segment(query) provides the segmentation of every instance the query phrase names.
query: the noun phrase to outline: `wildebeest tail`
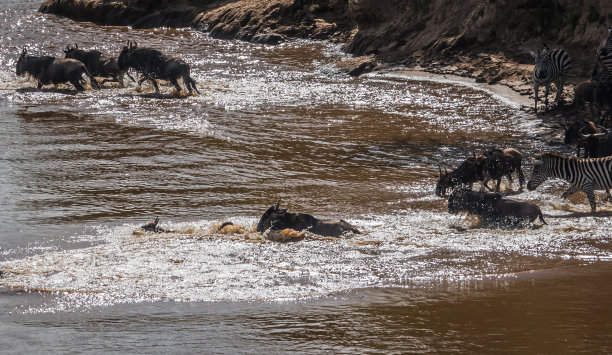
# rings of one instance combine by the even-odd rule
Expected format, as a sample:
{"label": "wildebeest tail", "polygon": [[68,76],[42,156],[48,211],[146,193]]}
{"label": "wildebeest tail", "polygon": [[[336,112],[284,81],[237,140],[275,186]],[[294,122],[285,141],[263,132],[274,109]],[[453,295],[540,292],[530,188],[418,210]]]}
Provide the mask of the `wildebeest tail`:
{"label": "wildebeest tail", "polygon": [[540,220],[543,224],[547,225],[548,223],[544,220],[542,212],[540,210],[539,215],[540,216],[538,216]]}

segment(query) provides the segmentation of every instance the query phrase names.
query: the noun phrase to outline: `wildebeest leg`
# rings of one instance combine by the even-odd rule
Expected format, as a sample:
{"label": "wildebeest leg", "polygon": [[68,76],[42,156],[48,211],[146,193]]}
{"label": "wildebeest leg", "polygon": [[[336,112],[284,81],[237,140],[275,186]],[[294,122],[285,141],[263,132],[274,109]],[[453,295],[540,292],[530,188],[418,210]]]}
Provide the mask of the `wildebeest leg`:
{"label": "wildebeest leg", "polygon": [[524,184],[525,180],[524,174],[523,174],[521,166],[519,164],[518,169],[519,177],[520,189],[522,189]]}
{"label": "wildebeest leg", "polygon": [[489,180],[490,182],[490,177],[486,177],[483,182],[483,186],[487,189],[491,191],[492,191],[492,187],[491,189],[488,185]]}
{"label": "wildebeest leg", "polygon": [[156,93],[160,93],[158,85],[155,78],[150,77],[149,79],[150,79],[153,84],[154,87],[156,91]]}
{"label": "wildebeest leg", "polygon": [[500,186],[502,177],[501,177],[497,179],[496,187],[495,191],[498,192],[500,191]]}
{"label": "wildebeest leg", "polygon": [[188,81],[186,85],[188,86],[189,90],[191,93],[191,88],[189,88],[191,86],[196,92],[196,93],[200,94],[199,90],[197,89],[195,80],[193,80],[189,75],[187,78],[187,82]]}
{"label": "wildebeest leg", "polygon": [[39,80],[37,83],[37,89],[41,89],[42,88],[42,84]]}
{"label": "wildebeest leg", "polygon": [[[125,72],[125,73],[128,77],[130,79],[134,82],[136,82],[136,80],[130,75],[128,71]],[[123,77],[123,73],[119,76],[121,76],[122,79]]]}
{"label": "wildebeest leg", "polygon": [[610,194],[610,190],[608,189],[605,190],[607,196],[605,200],[603,201],[608,202],[612,202],[612,195]]}
{"label": "wildebeest leg", "polygon": [[80,84],[79,80],[74,80],[70,81],[75,87],[78,91],[84,91],[84,87]]}
{"label": "wildebeest leg", "polygon": [[[177,90],[177,91],[179,94],[182,89],[178,83],[176,76],[175,78],[170,78],[170,82],[174,85]],[[191,91],[191,89],[188,90]]]}

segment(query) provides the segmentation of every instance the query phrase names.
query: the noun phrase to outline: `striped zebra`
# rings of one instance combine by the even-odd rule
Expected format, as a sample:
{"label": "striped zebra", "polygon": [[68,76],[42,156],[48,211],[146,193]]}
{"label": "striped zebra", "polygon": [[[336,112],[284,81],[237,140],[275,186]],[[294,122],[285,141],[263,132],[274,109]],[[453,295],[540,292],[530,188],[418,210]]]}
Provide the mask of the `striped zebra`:
{"label": "striped zebra", "polygon": [[563,199],[581,190],[585,192],[588,198],[592,212],[595,212],[596,206],[594,194],[594,190],[606,189],[609,199],[610,197],[609,188],[612,188],[612,156],[590,159],[582,159],[574,157],[567,157],[555,153],[547,152],[535,156],[535,164],[527,185],[528,190],[533,191],[546,180],[549,178],[560,178],[567,181],[572,185],[562,195]]}
{"label": "striped zebra", "polygon": [[545,85],[545,106],[548,107],[548,94],[551,82],[557,81],[557,92],[555,100],[555,104],[559,102],[563,89],[563,85],[565,77],[571,67],[571,59],[565,50],[561,49],[555,49],[551,50],[544,44],[544,49],[536,53],[532,51],[530,53],[535,59],[535,64],[533,73],[535,100],[535,110],[537,114],[538,90],[541,85]]}

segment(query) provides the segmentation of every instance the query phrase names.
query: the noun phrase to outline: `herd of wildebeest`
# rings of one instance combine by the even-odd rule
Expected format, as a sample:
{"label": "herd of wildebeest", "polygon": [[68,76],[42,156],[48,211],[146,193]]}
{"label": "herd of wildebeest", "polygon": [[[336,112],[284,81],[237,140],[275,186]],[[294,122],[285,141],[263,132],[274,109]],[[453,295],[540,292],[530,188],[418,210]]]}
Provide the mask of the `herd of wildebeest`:
{"label": "herd of wildebeest", "polygon": [[[527,185],[529,190],[533,190],[549,177],[568,180],[570,187],[562,196],[564,198],[580,190],[587,194],[593,213],[596,208],[593,190],[606,190],[610,199],[609,189],[612,185],[612,136],[606,128],[612,105],[612,29],[610,26],[607,37],[596,51],[592,78],[575,86],[574,91],[575,117],[571,123],[566,120],[565,144],[577,146],[577,157],[567,157],[552,153],[541,153],[534,158],[534,167]],[[540,208],[533,202],[510,198],[499,190],[502,178],[507,176],[511,188],[513,174],[518,174],[520,188],[518,192],[522,192],[525,179],[522,169],[523,155],[515,148],[496,148],[477,154],[473,153],[451,172],[439,170],[439,177],[434,191],[437,196],[448,197],[448,213],[464,212],[477,215],[485,228],[501,228],[524,226],[539,220],[546,225]],[[189,93],[199,92],[190,74],[190,65],[180,58],[166,55],[155,49],[138,47],[136,41],[129,41],[118,56],[108,56],[96,50],[81,50],[77,44],[65,48],[65,58],[29,55],[24,48],[17,62],[16,75],[28,74],[37,80],[39,90],[44,85],[70,82],[79,91],[84,90],[85,77],[89,78],[92,88],[96,88],[107,82],[118,82],[122,87],[124,74],[135,81],[128,71],[133,68],[140,76],[138,86],[148,79],[159,93],[158,80],[166,80],[173,84],[179,94],[182,89],[177,80],[182,79]],[[293,213],[279,207],[279,202],[269,208],[262,216],[257,226],[257,232],[290,229],[337,237],[347,233],[360,233],[355,227],[342,220],[322,220],[305,213]],[[536,115],[539,86],[545,86],[544,103],[548,111],[548,91],[551,83],[556,83],[557,93],[555,103],[559,102],[563,89],[563,84],[571,63],[569,55],[562,49],[550,49],[545,44],[543,50],[531,53],[536,59],[533,73]],[[148,231],[159,232],[168,231],[159,227],[157,219],[141,228]],[[586,101],[590,103],[591,120],[578,117]],[[473,185],[482,182],[482,188],[473,191]],[[584,158],[580,158],[580,149],[584,147]],[[494,188],[489,186],[489,181],[495,181]],[[99,83],[95,77],[103,77],[103,81]]]}

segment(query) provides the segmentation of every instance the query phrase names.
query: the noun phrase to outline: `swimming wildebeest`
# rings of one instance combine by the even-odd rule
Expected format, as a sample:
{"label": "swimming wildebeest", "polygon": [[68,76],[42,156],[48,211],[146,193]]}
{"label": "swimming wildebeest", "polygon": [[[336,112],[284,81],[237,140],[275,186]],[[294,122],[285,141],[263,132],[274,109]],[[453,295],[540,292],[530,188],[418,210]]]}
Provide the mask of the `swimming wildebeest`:
{"label": "swimming wildebeest", "polygon": [[445,195],[447,190],[452,189],[458,186],[468,186],[471,190],[473,183],[484,180],[483,173],[484,160],[486,159],[484,155],[472,156],[474,157],[469,157],[458,167],[449,173],[445,168],[443,173],[440,167],[439,170],[439,178],[435,188],[435,194],[441,197]]}
{"label": "swimming wildebeest", "polygon": [[148,48],[137,48],[137,43],[129,41],[127,46],[124,46],[118,58],[118,68],[122,71],[126,71],[130,68],[134,68],[137,72],[143,73],[143,78],[139,82],[139,86],[146,80],[150,80],[153,84],[157,93],[159,93],[159,87],[155,79],[168,80],[174,85],[178,92],[182,90],[178,82],[178,78],[182,78],[190,93],[194,90],[200,95],[195,82],[190,76],[190,66],[183,60],[177,57],[173,57],[164,55],[160,51]]}
{"label": "swimming wildebeest", "polygon": [[95,50],[83,50],[78,48],[78,43],[72,48],[69,44],[64,51],[65,57],[81,61],[86,67],[90,74],[94,76],[108,78],[103,80],[100,84],[101,85],[107,82],[118,82],[122,87],[124,72],[133,81],[135,82],[134,78],[128,73],[118,69],[118,57],[105,56],[102,52]]}
{"label": "swimming wildebeest", "polygon": [[451,194],[448,201],[448,213],[455,214],[464,211],[478,216],[482,222],[483,227],[487,228],[512,227],[516,227],[530,223],[535,221],[538,217],[542,223],[547,224],[544,219],[540,208],[532,202],[503,197],[500,193],[496,192],[474,191],[460,188],[454,190]]}
{"label": "swimming wildebeest", "polygon": [[257,231],[262,233],[268,230],[277,230],[292,229],[298,231],[306,231],[323,236],[338,237],[346,233],[360,234],[359,230],[344,220],[325,220],[319,219],[309,214],[303,213],[295,213],[289,212],[285,209],[279,209],[280,201],[272,206],[263,214],[258,223],[257,227]]}
{"label": "swimming wildebeest", "polygon": [[57,58],[50,56],[31,56],[27,55],[27,50],[24,48],[17,62],[16,69],[16,74],[20,76],[27,73],[37,79],[37,88],[40,89],[43,85],[64,83],[69,82],[73,84],[77,90],[81,91],[85,90],[81,83],[83,79],[83,74],[87,75],[90,79],[92,87],[98,87],[99,85],[95,79],[88,71],[83,63],[74,59],[67,59]]}
{"label": "swimming wildebeest", "polygon": [[483,168],[483,172],[484,180],[483,185],[488,188],[488,182],[490,179],[497,180],[495,191],[500,191],[500,186],[502,177],[505,176],[512,182],[512,173],[518,171],[520,188],[523,188],[525,178],[521,168],[522,162],[522,154],[517,150],[513,148],[507,148],[503,149],[494,149],[483,153],[486,158]]}
{"label": "swimming wildebeest", "polygon": [[159,217],[156,217],[154,221],[148,223],[140,227],[145,231],[146,231],[158,233],[169,233],[173,231],[158,226],[159,222]]}

